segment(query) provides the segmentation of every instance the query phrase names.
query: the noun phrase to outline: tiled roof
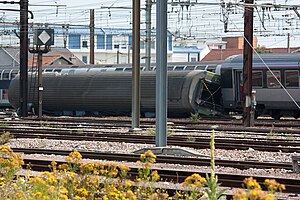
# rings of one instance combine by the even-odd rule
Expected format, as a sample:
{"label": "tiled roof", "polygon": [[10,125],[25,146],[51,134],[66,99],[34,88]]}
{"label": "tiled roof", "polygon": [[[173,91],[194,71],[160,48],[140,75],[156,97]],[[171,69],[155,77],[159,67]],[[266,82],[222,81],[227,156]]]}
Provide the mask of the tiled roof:
{"label": "tiled roof", "polygon": [[[47,66],[51,65],[54,61],[61,59],[65,60],[65,61],[69,62],[70,65],[71,63],[72,62],[68,60],[62,56],[58,55],[43,55],[42,62],[42,66]],[[32,57],[28,59],[28,66],[37,66],[37,55],[33,56],[35,57],[32,56]]]}
{"label": "tiled roof", "polygon": [[[66,48],[51,48],[51,51],[46,54],[43,54],[43,58],[47,56],[61,56],[68,60],[70,62],[76,65],[84,65],[84,63],[71,52]],[[19,61],[19,47],[1,47],[3,48],[9,53],[11,57],[12,57],[16,60]],[[28,54],[28,60],[32,60],[33,54],[29,53]],[[72,60],[70,59],[71,57],[72,59]],[[31,66],[31,63],[30,64]]]}
{"label": "tiled roof", "polygon": [[230,56],[238,54],[242,54],[243,52],[243,50],[241,49],[213,49],[200,61],[211,61],[224,60]]}

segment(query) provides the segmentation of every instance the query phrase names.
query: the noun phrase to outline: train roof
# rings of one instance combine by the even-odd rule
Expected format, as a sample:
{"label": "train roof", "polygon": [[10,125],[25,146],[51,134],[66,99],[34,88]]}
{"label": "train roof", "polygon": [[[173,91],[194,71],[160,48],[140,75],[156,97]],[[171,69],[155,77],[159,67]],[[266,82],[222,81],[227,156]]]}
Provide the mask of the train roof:
{"label": "train roof", "polygon": [[[263,54],[254,54],[253,57],[253,67],[256,68],[265,67],[265,64],[269,66],[270,67],[282,67],[286,66],[295,67],[299,67],[300,65],[300,53],[265,53]],[[222,65],[222,68],[241,68],[243,65],[243,55],[241,54],[239,55],[235,55],[230,57],[226,59]]]}

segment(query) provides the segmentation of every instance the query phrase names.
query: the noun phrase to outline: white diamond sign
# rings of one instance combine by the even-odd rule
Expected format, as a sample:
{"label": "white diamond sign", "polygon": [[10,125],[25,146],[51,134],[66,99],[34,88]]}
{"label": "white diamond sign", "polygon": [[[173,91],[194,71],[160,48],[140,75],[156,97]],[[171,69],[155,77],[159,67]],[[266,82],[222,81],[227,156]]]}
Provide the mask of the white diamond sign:
{"label": "white diamond sign", "polygon": [[43,45],[47,46],[54,45],[54,29],[37,29],[35,30],[34,39],[34,44],[37,45]]}
{"label": "white diamond sign", "polygon": [[51,37],[50,37],[48,33],[44,30],[38,37],[42,43],[46,44]]}

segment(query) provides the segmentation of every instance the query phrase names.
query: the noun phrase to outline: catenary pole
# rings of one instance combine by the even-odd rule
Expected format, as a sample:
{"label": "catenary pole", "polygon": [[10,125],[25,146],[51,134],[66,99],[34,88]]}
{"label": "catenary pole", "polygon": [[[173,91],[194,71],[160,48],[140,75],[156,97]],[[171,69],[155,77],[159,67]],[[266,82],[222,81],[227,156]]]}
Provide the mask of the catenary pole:
{"label": "catenary pole", "polygon": [[146,70],[149,71],[151,70],[151,14],[152,0],[146,0],[146,34],[145,47],[146,45],[145,54],[145,62]]}
{"label": "catenary pole", "polygon": [[[253,45],[253,7],[251,6],[247,6],[245,7],[244,16],[244,41],[243,62],[243,114],[243,123],[244,127],[250,127],[251,125],[251,113],[252,90],[252,73],[253,51],[252,49]],[[253,0],[245,0],[246,5],[247,4],[253,4]]]}
{"label": "catenary pole", "polygon": [[21,117],[27,117],[28,115],[28,107],[27,103],[28,89],[28,0],[20,0],[20,83],[19,87],[20,89],[19,93],[20,99],[19,97],[20,103],[20,113],[19,113]]}
{"label": "catenary pole", "polygon": [[94,26],[95,28],[94,19],[94,9],[90,9],[90,64],[94,64],[94,52],[95,54],[94,49]]}
{"label": "catenary pole", "polygon": [[156,6],[156,24],[157,28],[156,29],[156,67],[157,65],[156,72],[156,147],[167,147],[167,133],[166,135],[167,129],[167,0],[157,0]]}
{"label": "catenary pole", "polygon": [[140,0],[132,0],[133,10],[133,34],[132,32],[133,38],[133,51],[132,64],[133,68],[132,73],[132,129],[135,129],[140,127]]}

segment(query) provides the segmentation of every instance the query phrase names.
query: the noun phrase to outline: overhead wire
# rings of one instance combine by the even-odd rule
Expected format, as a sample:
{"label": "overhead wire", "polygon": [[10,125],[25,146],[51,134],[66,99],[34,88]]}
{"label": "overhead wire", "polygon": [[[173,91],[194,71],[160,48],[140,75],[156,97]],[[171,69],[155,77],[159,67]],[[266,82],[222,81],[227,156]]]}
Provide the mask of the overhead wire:
{"label": "overhead wire", "polygon": [[[294,98],[284,86],[281,82],[276,76],[269,66],[266,63],[256,50],[247,39],[244,35],[243,37],[244,39],[252,49],[254,52],[258,57],[264,65],[272,75],[275,79],[280,85],[285,92],[290,98],[300,111],[300,106],[296,101]],[[235,24],[232,20],[231,23]]]}

